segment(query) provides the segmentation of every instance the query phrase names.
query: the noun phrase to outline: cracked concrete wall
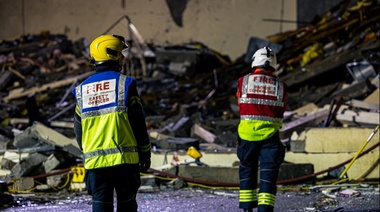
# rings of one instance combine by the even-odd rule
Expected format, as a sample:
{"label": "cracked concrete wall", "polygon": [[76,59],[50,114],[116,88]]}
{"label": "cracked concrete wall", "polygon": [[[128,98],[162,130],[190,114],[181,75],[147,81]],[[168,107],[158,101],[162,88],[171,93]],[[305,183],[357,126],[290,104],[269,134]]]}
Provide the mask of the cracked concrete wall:
{"label": "cracked concrete wall", "polygon": [[[178,26],[174,21],[170,13],[167,1],[163,0],[123,0],[119,1],[91,0],[76,1],[72,0],[35,0],[31,1],[23,0],[0,0],[0,29],[0,40],[14,38],[24,34],[34,34],[39,33],[43,30],[48,30],[54,34],[66,34],[70,40],[76,40],[82,37],[91,40],[104,32],[121,17],[127,15],[146,41],[159,45],[181,44],[192,41],[198,41],[217,51],[230,56],[233,60],[243,55],[247,50],[249,38],[253,37],[265,38],[269,35],[296,29],[296,23],[282,23],[275,21],[267,21],[263,19],[273,19],[296,20],[296,0],[209,0],[205,1],[199,0],[189,0],[182,15],[182,27]],[[113,29],[112,33],[122,34],[126,37],[130,36],[126,28],[127,22],[123,21]]]}

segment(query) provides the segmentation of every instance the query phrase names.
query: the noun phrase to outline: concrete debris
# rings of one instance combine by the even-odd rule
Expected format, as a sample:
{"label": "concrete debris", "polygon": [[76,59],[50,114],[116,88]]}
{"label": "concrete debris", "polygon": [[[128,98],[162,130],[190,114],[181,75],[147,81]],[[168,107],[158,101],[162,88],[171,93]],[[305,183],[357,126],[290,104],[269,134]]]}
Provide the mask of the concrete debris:
{"label": "concrete debris", "polygon": [[[330,172],[324,167],[332,161],[343,161],[353,155],[358,147],[357,142],[373,128],[379,125],[379,89],[380,29],[378,12],[380,5],[379,1],[371,1],[367,4],[356,3],[354,7],[346,0],[306,25],[294,31],[268,36],[267,40],[251,37],[247,52],[235,61],[199,42],[192,42],[179,45],[159,46],[131,40],[131,57],[126,58],[126,62],[133,65],[124,68],[122,72],[135,78],[145,111],[147,124],[153,147],[153,155],[158,158],[151,163],[159,173],[164,171],[177,177],[183,175],[188,177],[171,182],[179,189],[194,178],[207,179],[206,173],[219,173],[215,166],[228,166],[236,174],[237,161],[235,152],[236,144],[236,127],[239,122],[238,108],[235,95],[238,78],[250,72],[250,55],[263,45],[271,46],[277,53],[279,66],[276,74],[288,84],[289,94],[289,109],[284,115],[284,125],[280,132],[281,139],[288,148],[286,171],[280,178],[285,183],[305,182],[313,183],[317,174]],[[73,113],[75,102],[70,90],[94,71],[88,59],[87,42],[85,38],[72,42],[64,35],[44,31],[39,34],[23,35],[13,40],[0,41],[0,152],[2,180],[8,185],[15,185],[14,178],[41,179],[47,186],[39,186],[40,191],[68,187],[74,190],[83,190],[83,167],[77,167],[81,162],[81,154],[73,134]],[[175,171],[167,159],[168,153],[176,152],[182,158],[190,147],[202,152],[203,158],[180,159]],[[361,177],[379,178],[376,166],[379,160],[367,160],[371,165]],[[231,175],[225,182],[236,183],[236,175]],[[15,187],[27,189],[24,184],[20,183]],[[154,182],[149,177],[146,181],[148,186]],[[222,164],[224,159],[228,159],[228,165]],[[323,204],[337,204],[326,200]],[[373,153],[377,144],[368,151]],[[190,164],[196,166],[192,172]],[[210,178],[214,183],[219,179]],[[0,196],[6,191],[1,189]],[[359,168],[352,168],[357,173]]]}

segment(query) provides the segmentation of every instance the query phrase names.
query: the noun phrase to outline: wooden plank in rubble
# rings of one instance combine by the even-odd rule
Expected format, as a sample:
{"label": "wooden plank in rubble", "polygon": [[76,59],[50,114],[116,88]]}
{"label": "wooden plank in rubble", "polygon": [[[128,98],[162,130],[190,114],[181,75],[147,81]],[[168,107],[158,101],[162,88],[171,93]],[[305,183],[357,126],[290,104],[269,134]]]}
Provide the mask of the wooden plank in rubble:
{"label": "wooden plank in rubble", "polygon": [[8,95],[8,96],[3,98],[4,103],[5,102],[9,102],[11,100],[27,96],[27,95],[44,91],[49,89],[53,89],[58,88],[63,86],[68,85],[74,82],[74,81],[83,79],[89,76],[95,72],[93,71],[89,72],[87,72],[83,74],[73,77],[54,82],[46,84],[40,87],[34,87],[30,89],[24,91],[18,92],[13,92]]}
{"label": "wooden plank in rubble", "polygon": [[280,130],[280,138],[283,139],[289,138],[292,134],[294,132],[300,133],[301,132],[307,127],[311,126],[315,126],[316,124],[320,123],[328,117],[329,111],[324,109],[324,110],[319,111],[304,117],[299,118],[291,122],[287,123],[285,123],[283,127]]}

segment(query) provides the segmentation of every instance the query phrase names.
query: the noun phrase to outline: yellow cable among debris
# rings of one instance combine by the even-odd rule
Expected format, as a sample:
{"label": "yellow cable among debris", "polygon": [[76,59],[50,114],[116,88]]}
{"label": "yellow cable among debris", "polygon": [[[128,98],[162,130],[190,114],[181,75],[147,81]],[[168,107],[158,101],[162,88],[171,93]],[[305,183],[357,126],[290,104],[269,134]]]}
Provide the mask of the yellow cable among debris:
{"label": "yellow cable among debris", "polygon": [[[34,186],[29,189],[23,190],[15,189],[11,186],[8,186],[8,191],[11,193],[30,193],[36,190],[37,186]],[[70,181],[71,181],[71,177],[70,176],[71,172],[67,172],[67,175],[65,183],[61,186],[54,187],[50,186],[49,188],[50,188],[56,191],[62,190],[62,189],[66,188]],[[10,181],[11,182],[10,184],[16,185],[17,180],[23,179],[21,178],[16,178]],[[34,180],[35,184],[42,185],[44,184],[36,180]]]}

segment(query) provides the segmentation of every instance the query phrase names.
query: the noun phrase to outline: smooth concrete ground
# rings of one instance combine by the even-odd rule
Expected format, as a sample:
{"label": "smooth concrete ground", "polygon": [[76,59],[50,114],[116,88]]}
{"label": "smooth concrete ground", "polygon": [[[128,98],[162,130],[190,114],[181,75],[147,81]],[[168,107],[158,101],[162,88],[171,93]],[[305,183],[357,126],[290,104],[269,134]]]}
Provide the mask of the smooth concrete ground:
{"label": "smooth concrete ground", "polygon": [[[139,206],[139,212],[234,212],[243,211],[238,209],[238,190],[220,190],[190,187],[177,190],[169,189],[170,188],[147,192],[139,192],[137,197]],[[368,212],[380,211],[379,189],[360,191],[360,195],[348,197],[344,197],[332,192],[326,195],[321,192],[309,190],[307,191],[290,191],[286,188],[279,189],[276,201],[275,211],[282,212],[308,211],[351,212],[369,211]],[[60,212],[91,211],[91,198],[83,192],[74,194],[70,193],[62,193],[46,195],[39,195],[25,199],[19,199],[21,205],[17,207],[12,207],[2,210],[6,212],[27,211],[35,212],[39,211]]]}

